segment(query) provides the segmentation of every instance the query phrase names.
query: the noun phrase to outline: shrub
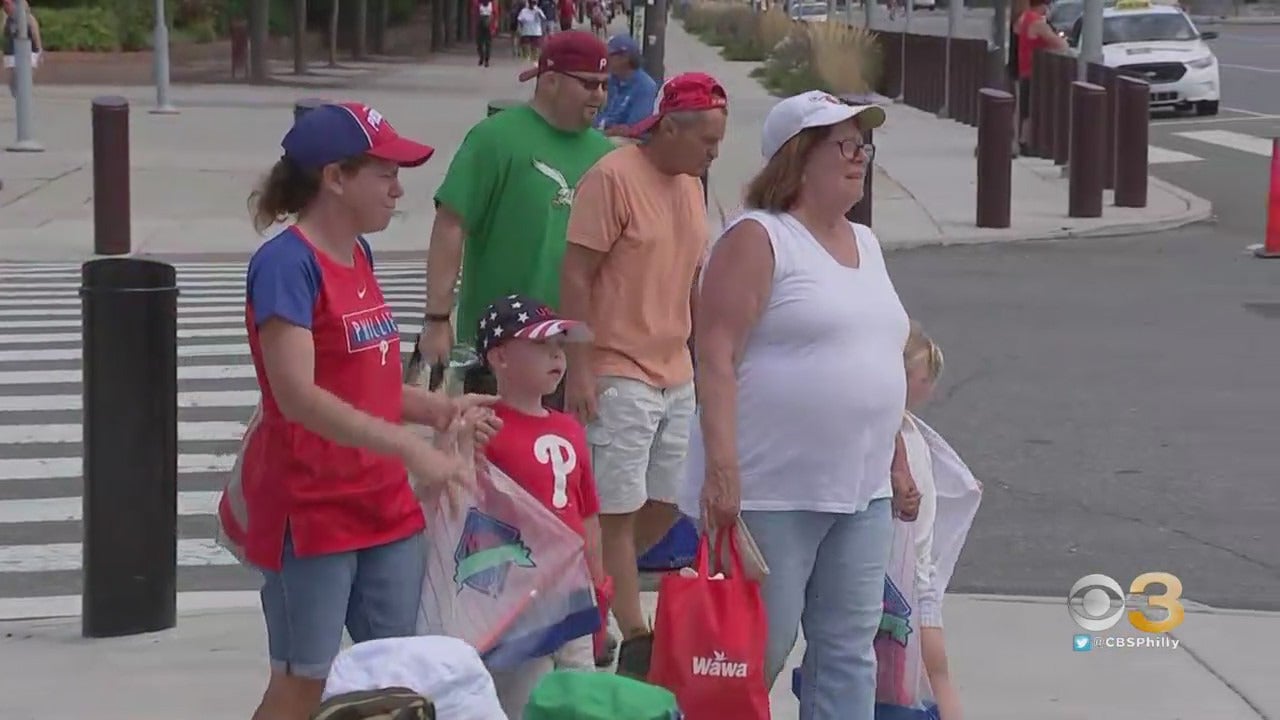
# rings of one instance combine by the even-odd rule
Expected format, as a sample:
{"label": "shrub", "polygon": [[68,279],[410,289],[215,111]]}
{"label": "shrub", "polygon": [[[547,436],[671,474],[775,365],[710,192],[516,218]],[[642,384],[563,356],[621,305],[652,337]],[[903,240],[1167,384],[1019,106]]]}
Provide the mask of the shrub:
{"label": "shrub", "polygon": [[120,29],[116,15],[111,10],[100,7],[47,8],[38,9],[38,16],[44,49],[52,51],[114,51],[120,49]]}
{"label": "shrub", "polygon": [[879,45],[873,33],[865,29],[834,21],[814,24],[809,30],[811,46],[811,62],[815,75],[820,78],[829,92],[838,95],[869,93],[877,84],[880,76],[882,61]]}
{"label": "shrub", "polygon": [[760,79],[767,89],[777,95],[788,96],[814,89],[827,89],[822,80],[816,73],[812,65],[812,38],[806,23],[795,23],[791,31],[771,52],[760,74]]}

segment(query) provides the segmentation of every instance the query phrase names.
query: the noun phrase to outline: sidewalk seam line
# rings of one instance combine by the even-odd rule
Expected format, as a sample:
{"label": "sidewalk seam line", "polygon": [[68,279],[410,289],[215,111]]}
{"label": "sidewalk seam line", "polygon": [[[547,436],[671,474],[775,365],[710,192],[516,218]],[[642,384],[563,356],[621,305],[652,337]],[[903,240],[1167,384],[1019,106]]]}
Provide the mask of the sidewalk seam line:
{"label": "sidewalk seam line", "polygon": [[[1180,645],[1192,659],[1209,673],[1245,703],[1255,714],[1261,720],[1276,720],[1269,715],[1257,704],[1250,699],[1243,691],[1215,669],[1203,658],[1182,638],[1178,638]],[[1176,638],[1176,633],[1168,633]]]}

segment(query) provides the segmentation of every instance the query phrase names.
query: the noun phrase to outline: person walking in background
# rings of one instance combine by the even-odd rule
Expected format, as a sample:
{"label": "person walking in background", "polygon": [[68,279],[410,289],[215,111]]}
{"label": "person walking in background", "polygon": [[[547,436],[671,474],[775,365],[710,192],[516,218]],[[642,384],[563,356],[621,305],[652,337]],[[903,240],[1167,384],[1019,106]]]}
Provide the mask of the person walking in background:
{"label": "person walking in background", "polygon": [[[592,334],[585,325],[560,318],[548,307],[534,298],[515,294],[498,299],[488,307],[475,330],[477,352],[496,379],[499,401],[494,407],[503,427],[484,450],[488,460],[556,515],[564,524],[583,538],[588,567],[598,595],[609,583],[602,564],[598,497],[583,427],[573,416],[543,407],[542,397],[555,391],[566,369],[565,343],[587,342]],[[569,640],[550,655],[529,661],[512,670],[494,670],[492,674],[501,704],[511,720],[519,720],[535,686],[552,669],[594,669],[593,635],[587,634]]]}
{"label": "person walking in background", "polygon": [[568,31],[572,29],[577,8],[575,0],[559,0],[558,6],[559,20],[559,29],[562,31]]}
{"label": "person walking in background", "polygon": [[[559,306],[561,262],[565,246],[565,234],[575,187],[585,171],[615,146],[591,126],[605,95],[606,44],[586,31],[568,31],[551,37],[536,67],[521,73],[520,80],[537,82],[530,104],[507,109],[478,123],[466,134],[435,197],[436,213],[428,251],[426,323],[418,345],[424,361],[430,365],[445,361],[454,342],[469,342],[482,312],[493,299],[517,292],[537,298],[554,309]],[[479,367],[470,370],[465,384],[469,392],[496,392],[491,374]],[[456,321],[463,334],[455,335],[451,319],[459,270],[463,274]]]}
{"label": "person walking in background", "polygon": [[523,59],[537,61],[541,47],[544,35],[546,17],[538,4],[537,0],[526,0],[516,17],[519,39],[520,55]]}
{"label": "person walking in background", "polygon": [[476,32],[476,38],[478,58],[478,64],[485,67],[490,65],[492,50],[493,38],[498,34],[499,26],[498,18],[499,13],[497,0],[474,0],[472,6]]}
{"label": "person walking in background", "polygon": [[875,150],[863,134],[885,122],[885,111],[876,105],[848,106],[827,93],[812,91],[781,100],[764,120],[761,145],[766,164],[746,187],[746,212],[731,220],[709,254],[700,291],[695,333],[700,425],[694,426],[679,507],[715,529],[744,522],[771,571],[760,585],[769,620],[764,679],[772,686],[794,645],[802,621],[806,638],[800,720],[873,720],[876,694],[874,639],[881,619],[884,582],[892,535],[890,471],[907,392],[902,352],[908,336],[908,318],[888,274],[878,240],[868,227],[851,223],[844,216],[862,196]]}
{"label": "person walking in background", "polygon": [[641,53],[637,43],[629,34],[616,34],[608,40],[609,66],[608,92],[605,106],[597,116],[596,126],[609,136],[622,136],[628,132],[629,128],[652,114],[658,94],[658,84],[641,66]]}
{"label": "person walking in background", "polygon": [[1024,155],[1030,155],[1028,143],[1033,131],[1030,110],[1032,99],[1031,81],[1034,55],[1041,49],[1054,51],[1066,49],[1068,43],[1053,30],[1045,18],[1051,0],[1028,0],[1027,10],[1020,15],[1017,22],[1018,98],[1020,125],[1019,131],[1020,153]]}
{"label": "person walking in background", "polygon": [[[12,96],[16,96],[16,57],[15,53],[18,34],[18,26],[17,5],[15,0],[3,0],[4,21],[3,26],[3,52],[8,84]],[[38,22],[28,3],[27,8],[28,37],[31,42],[31,66],[33,73],[39,64],[43,45]]]}
{"label": "person walking in background", "polygon": [[593,344],[572,348],[565,388],[566,409],[586,424],[599,493],[606,569],[615,584],[613,611],[623,636],[618,653],[618,672],[644,679],[652,649],[652,634],[641,612],[637,560],[669,531],[678,517],[674,503],[695,409],[692,363],[688,346],[697,275],[710,236],[700,179],[715,158],[726,127],[727,97],[720,83],[704,73],[685,73],[668,81],[657,112],[631,129],[643,142],[621,147],[600,160],[581,178],[570,214],[563,268],[561,298],[564,317],[585,321],[596,335]]}
{"label": "person walking in background", "polygon": [[481,398],[452,399],[402,384],[399,329],[376,281],[373,253],[363,235],[386,229],[402,191],[398,169],[424,164],[433,148],[401,137],[378,112],[360,104],[318,106],[298,120],[282,141],[284,153],[249,199],[257,232],[290,218],[296,221],[256,250],[248,265],[245,314],[249,343],[262,399],[260,415],[246,436],[241,459],[240,498],[225,492],[218,513],[223,527],[233,531],[247,562],[263,572],[262,598],[272,673],[254,720],[306,720],[319,702],[328,670],[342,643],[344,626],[354,641],[414,635],[426,561],[423,512],[406,473],[431,493],[468,481],[464,459],[443,453],[402,423],[422,423],[441,431],[474,429],[481,445],[498,424],[472,413]]}

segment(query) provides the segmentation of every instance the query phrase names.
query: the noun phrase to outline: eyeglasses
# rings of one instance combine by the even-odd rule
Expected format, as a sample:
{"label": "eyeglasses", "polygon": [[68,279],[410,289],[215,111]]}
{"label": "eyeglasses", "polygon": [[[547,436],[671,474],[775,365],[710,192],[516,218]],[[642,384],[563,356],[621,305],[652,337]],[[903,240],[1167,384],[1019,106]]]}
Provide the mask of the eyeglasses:
{"label": "eyeglasses", "polygon": [[582,88],[588,92],[607,89],[607,79],[599,80],[583,77],[574,73],[561,71],[554,71],[558,74],[574,79],[580,84]]}
{"label": "eyeglasses", "polygon": [[839,147],[840,154],[847,160],[852,161],[856,161],[860,153],[865,153],[866,160],[869,164],[873,159],[875,155],[875,148],[874,144],[856,139],[850,138],[833,142]]}

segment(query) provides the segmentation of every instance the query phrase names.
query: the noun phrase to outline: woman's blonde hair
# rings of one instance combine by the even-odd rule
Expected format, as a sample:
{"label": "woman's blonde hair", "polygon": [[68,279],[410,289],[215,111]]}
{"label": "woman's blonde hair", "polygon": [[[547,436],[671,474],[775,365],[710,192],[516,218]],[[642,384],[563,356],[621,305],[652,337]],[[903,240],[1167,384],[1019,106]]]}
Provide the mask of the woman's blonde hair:
{"label": "woman's blonde hair", "polygon": [[910,323],[910,332],[904,350],[904,362],[908,368],[917,362],[925,362],[929,380],[936,381],[943,371],[944,363],[943,353],[939,347],[934,341],[923,329],[920,323],[913,320]]}
{"label": "woman's blonde hair", "polygon": [[763,168],[749,181],[745,194],[745,203],[748,207],[775,213],[788,211],[795,205],[800,193],[804,168],[813,149],[830,136],[831,126],[806,128],[790,139],[771,157]]}

